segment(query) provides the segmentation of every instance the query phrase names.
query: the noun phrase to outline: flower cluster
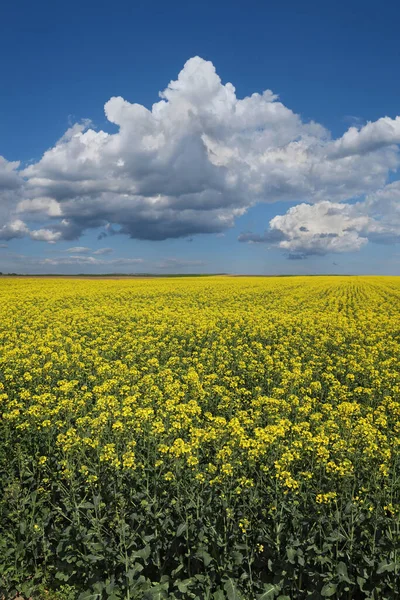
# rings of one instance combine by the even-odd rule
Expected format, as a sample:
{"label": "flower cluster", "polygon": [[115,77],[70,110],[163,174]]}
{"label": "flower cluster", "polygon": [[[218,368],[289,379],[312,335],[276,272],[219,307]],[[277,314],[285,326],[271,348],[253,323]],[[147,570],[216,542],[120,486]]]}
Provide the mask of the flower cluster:
{"label": "flower cluster", "polygon": [[[242,512],[256,496],[267,499],[266,514],[276,514],[285,498],[304,499],[319,512],[348,503],[394,517],[399,514],[400,378],[398,359],[400,354],[399,319],[400,282],[394,277],[236,278],[215,277],[209,278],[134,280],[2,280],[0,292],[0,392],[1,436],[10,453],[18,451],[34,457],[38,488],[49,489],[52,480],[85,479],[88,489],[110,475],[126,486],[132,482],[158,481],[172,498],[184,489],[217,496],[226,502],[229,520],[241,536],[253,530],[252,511]],[[261,554],[266,541],[261,537],[254,547]]]}

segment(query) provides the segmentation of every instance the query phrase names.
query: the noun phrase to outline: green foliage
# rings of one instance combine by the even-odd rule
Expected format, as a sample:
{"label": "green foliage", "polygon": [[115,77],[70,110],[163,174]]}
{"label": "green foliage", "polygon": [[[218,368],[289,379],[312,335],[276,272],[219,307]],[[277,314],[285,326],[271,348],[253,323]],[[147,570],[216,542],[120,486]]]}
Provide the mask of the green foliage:
{"label": "green foliage", "polygon": [[[398,282],[387,284],[313,280],[313,287],[303,290],[300,278],[260,284],[253,280],[237,283],[205,279],[192,281],[122,282],[103,282],[102,297],[97,282],[39,282],[33,292],[30,280],[3,281],[12,291],[0,305],[0,596],[55,600],[353,600],[394,600],[400,596],[400,504],[399,449]],[[16,286],[26,286],[26,294],[16,306]],[[382,319],[382,302],[388,319]]]}
{"label": "green foliage", "polygon": [[[311,512],[306,497],[302,501],[288,495],[279,499],[281,509],[277,514],[265,515],[262,507],[268,496],[254,492],[245,499],[228,498],[235,512],[253,512],[255,526],[244,536],[233,522],[223,520],[226,499],[183,485],[171,489],[166,482],[158,481],[157,485],[131,478],[117,478],[105,469],[97,484],[89,487],[83,478],[73,477],[68,487],[56,478],[44,495],[38,494],[33,461],[17,459],[2,455],[4,492],[1,502],[0,589],[8,599],[17,593],[25,597],[47,598],[51,600],[87,600],[91,598],[180,600],[208,598],[214,600],[333,598],[372,599],[395,598],[400,570],[398,522],[389,523],[384,515],[373,519],[363,512],[345,511],[324,507],[319,514]],[[280,530],[279,542],[267,533]],[[254,550],[261,541],[264,547],[261,553]]]}

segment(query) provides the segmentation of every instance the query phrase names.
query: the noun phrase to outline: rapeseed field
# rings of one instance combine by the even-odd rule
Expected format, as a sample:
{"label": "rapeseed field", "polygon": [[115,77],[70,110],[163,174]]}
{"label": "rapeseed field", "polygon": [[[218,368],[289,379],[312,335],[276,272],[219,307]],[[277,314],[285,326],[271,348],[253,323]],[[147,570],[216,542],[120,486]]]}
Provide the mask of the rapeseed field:
{"label": "rapeseed field", "polygon": [[57,599],[194,599],[225,600],[329,598],[390,600],[400,597],[400,301],[399,277],[329,277],[255,278],[211,277],[142,280],[2,279],[0,285],[0,590],[7,599],[18,593],[25,597]]}

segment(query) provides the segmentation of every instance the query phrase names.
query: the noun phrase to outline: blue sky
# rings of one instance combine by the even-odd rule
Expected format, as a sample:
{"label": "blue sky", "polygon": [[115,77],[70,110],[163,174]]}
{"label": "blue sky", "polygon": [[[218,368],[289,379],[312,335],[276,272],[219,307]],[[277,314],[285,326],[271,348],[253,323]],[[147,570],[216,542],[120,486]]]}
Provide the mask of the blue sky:
{"label": "blue sky", "polygon": [[[61,3],[20,1],[5,3],[0,24],[0,48],[2,59],[2,92],[0,96],[0,168],[0,272],[141,272],[340,273],[400,274],[400,186],[398,182],[398,146],[400,142],[399,100],[400,96],[398,30],[400,6],[393,2],[293,2],[133,2],[117,1],[107,5],[90,1]],[[150,110],[160,100],[159,92],[168,89],[162,112],[155,125],[147,113],[129,109],[134,102]],[[260,96],[250,104],[239,101],[268,89],[280,98]],[[108,119],[103,106],[115,96],[126,100],[109,104]],[[60,142],[67,129],[90,119]],[[234,98],[225,86],[230,81],[236,89]],[[356,128],[351,136],[345,133],[351,126]]]}

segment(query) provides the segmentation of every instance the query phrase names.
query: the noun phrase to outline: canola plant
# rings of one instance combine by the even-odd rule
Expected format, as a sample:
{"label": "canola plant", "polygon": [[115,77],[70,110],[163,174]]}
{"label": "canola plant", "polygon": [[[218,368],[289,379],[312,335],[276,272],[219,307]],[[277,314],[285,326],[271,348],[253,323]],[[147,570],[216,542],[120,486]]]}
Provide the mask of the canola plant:
{"label": "canola plant", "polygon": [[209,277],[133,280],[37,279],[5,279],[0,280],[0,597],[11,598],[13,594],[52,599],[235,599],[370,598],[378,600],[400,598],[400,312],[400,279],[395,277],[320,277],[266,278]]}

